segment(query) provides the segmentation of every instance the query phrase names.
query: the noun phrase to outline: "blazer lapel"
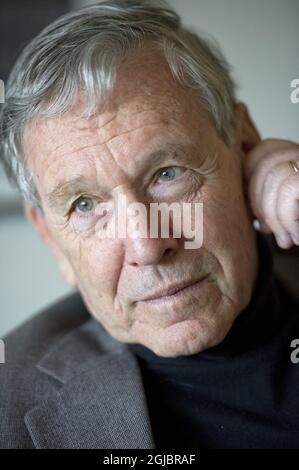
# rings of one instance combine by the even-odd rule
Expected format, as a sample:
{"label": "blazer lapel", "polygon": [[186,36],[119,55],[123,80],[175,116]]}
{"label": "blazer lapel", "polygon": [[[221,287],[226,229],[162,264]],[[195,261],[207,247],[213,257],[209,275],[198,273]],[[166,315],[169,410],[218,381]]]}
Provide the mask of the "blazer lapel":
{"label": "blazer lapel", "polygon": [[147,408],[141,373],[136,359],[126,346],[113,338],[94,320],[90,320],[65,338],[39,362],[38,367],[41,372],[50,375],[62,384],[61,388],[42,401],[25,415],[25,422],[36,448],[57,448],[122,449],[155,448]]}

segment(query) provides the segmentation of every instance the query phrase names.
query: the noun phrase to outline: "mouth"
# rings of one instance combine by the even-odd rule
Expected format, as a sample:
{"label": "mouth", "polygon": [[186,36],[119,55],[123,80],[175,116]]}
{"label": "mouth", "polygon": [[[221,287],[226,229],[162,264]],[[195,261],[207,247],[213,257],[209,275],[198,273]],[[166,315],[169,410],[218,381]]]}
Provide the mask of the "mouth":
{"label": "mouth", "polygon": [[198,280],[187,281],[167,287],[152,295],[144,299],[140,300],[140,302],[145,303],[157,303],[162,302],[176,298],[193,291],[209,276],[207,275],[202,278]]}

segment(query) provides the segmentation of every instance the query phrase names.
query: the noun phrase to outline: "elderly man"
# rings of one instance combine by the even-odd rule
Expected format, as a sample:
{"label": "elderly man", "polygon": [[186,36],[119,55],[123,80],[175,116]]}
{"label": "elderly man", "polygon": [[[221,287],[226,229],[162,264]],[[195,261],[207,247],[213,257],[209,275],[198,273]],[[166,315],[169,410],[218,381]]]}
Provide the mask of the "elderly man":
{"label": "elderly man", "polygon": [[[80,291],[46,310],[6,338],[6,364],[1,367],[1,447],[16,448],[218,448],[299,447],[299,368],[291,360],[291,341],[299,336],[298,304],[273,276],[269,251],[264,238],[253,229],[253,215],[259,218],[264,232],[273,232],[282,248],[298,243],[298,145],[274,140],[262,142],[244,106],[236,101],[228,67],[221,55],[198,36],[183,28],[177,15],[158,2],[110,1],[65,15],[46,28],[26,47],[12,72],[1,120],[2,146],[5,168],[23,193],[25,212],[53,253],[67,282]],[[125,197],[128,204],[140,203],[148,210],[152,202],[190,206],[189,220],[196,230],[204,229],[202,243],[197,248],[186,247],[187,236],[174,237],[174,221],[169,211],[170,230],[168,236],[137,236],[134,231],[123,236],[108,236],[109,228],[119,216],[116,212],[118,198]],[[195,219],[195,206],[202,203],[203,219]],[[148,212],[142,222],[148,235]]]}

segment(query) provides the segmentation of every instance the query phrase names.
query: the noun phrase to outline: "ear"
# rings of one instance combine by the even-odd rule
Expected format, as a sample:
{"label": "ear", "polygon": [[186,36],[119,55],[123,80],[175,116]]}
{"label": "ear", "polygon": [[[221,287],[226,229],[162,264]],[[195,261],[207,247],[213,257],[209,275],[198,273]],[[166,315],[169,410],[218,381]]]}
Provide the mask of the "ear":
{"label": "ear", "polygon": [[64,254],[63,254],[54,238],[48,225],[46,220],[41,213],[27,202],[23,202],[23,206],[26,217],[35,228],[52,253],[58,261],[59,269],[68,285],[73,288],[77,287],[77,283],[75,274],[73,269],[70,263]]}
{"label": "ear", "polygon": [[253,148],[261,142],[261,138],[259,133],[252,119],[251,118],[247,108],[244,103],[237,103],[235,106],[236,137],[235,142],[236,150],[241,153],[243,158],[246,157]]}

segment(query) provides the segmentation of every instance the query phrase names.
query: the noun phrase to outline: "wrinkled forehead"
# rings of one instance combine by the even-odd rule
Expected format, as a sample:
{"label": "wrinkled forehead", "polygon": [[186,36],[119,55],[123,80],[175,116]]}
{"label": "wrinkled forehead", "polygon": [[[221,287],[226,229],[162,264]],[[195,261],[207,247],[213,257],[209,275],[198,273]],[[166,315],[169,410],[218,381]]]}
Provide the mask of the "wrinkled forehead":
{"label": "wrinkled forehead", "polygon": [[113,126],[119,133],[126,132],[133,121],[137,126],[144,116],[150,116],[155,112],[156,116],[164,120],[174,121],[187,123],[199,117],[200,106],[198,95],[194,90],[185,88],[176,82],[161,52],[155,48],[150,48],[133,51],[119,67],[113,92],[105,108],[100,107],[96,115],[88,119],[80,117],[85,106],[84,96],[80,93],[67,113],[49,118],[38,118],[26,124],[24,135],[24,152],[26,156],[35,155],[34,148],[37,143],[42,141],[42,146],[48,152],[59,147],[66,136],[70,136],[75,146],[76,138],[80,139],[83,133],[92,135],[98,129],[109,129]]}
{"label": "wrinkled forehead", "polygon": [[[24,152],[28,162],[29,168],[36,177],[41,176],[45,168],[53,168],[52,174],[69,164],[71,155],[73,163],[75,159],[79,166],[88,162],[87,153],[93,159],[102,146],[113,141],[114,150],[117,155],[117,149],[122,147],[122,155],[125,164],[133,159],[143,145],[148,146],[151,141],[157,145],[165,139],[191,140],[195,137],[202,142],[213,130],[209,117],[200,105],[196,91],[184,88],[174,80],[168,66],[163,58],[156,54],[146,57],[139,52],[122,64],[119,70],[114,90],[110,100],[104,108],[99,107],[98,111],[88,119],[81,117],[85,105],[83,95],[78,95],[76,101],[67,113],[58,116],[38,118],[26,124],[24,135]],[[80,159],[84,154],[84,163]]]}

